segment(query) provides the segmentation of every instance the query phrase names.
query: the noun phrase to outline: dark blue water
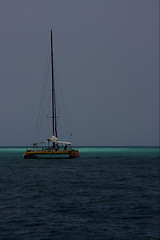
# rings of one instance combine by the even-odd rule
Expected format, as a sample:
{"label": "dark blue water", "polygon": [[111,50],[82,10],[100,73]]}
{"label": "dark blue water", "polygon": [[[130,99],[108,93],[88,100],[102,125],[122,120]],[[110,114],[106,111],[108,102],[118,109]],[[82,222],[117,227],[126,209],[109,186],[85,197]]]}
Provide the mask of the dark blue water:
{"label": "dark blue water", "polygon": [[50,239],[61,240],[109,240],[113,239],[118,240],[155,240],[160,238],[159,230],[160,222],[159,214],[160,212],[159,177],[159,148],[80,148],[80,158],[76,159],[62,159],[58,160],[46,159],[23,159],[24,148],[0,148],[0,239],[33,240],[46,240]]}

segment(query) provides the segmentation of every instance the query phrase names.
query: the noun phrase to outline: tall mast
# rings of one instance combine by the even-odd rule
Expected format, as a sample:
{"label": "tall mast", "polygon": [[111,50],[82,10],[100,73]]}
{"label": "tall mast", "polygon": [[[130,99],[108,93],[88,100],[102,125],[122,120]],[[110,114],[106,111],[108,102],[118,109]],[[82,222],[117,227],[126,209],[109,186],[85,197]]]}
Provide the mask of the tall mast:
{"label": "tall mast", "polygon": [[52,73],[52,125],[53,137],[55,135],[54,128],[55,128],[54,123],[55,115],[54,108],[55,110],[54,103],[55,105],[54,101],[55,97],[54,99],[54,75],[53,60],[53,44],[52,33],[52,29],[51,31],[51,59]]}

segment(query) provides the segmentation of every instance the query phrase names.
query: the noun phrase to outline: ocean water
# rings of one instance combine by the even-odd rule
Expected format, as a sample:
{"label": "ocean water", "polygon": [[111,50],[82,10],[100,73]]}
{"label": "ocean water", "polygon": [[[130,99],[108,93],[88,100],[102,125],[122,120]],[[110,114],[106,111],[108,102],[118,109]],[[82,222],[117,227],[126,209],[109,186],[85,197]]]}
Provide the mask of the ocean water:
{"label": "ocean water", "polygon": [[159,156],[159,148],[116,148],[94,147],[84,148],[79,148],[80,154],[80,158],[74,159],[23,159],[24,148],[0,148],[0,240],[50,240],[48,239],[62,240],[155,240],[160,238],[160,234],[159,230],[160,224],[160,196],[159,189],[160,185],[159,174],[160,167]]}

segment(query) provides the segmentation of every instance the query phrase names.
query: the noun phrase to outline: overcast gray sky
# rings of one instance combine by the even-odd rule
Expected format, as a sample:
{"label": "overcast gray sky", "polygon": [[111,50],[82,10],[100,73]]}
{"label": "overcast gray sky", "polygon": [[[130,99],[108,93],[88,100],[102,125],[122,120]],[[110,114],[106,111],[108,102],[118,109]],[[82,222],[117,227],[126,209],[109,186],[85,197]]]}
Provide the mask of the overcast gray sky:
{"label": "overcast gray sky", "polygon": [[[159,38],[158,34],[159,28],[159,0],[153,0],[42,0],[0,0],[0,145],[27,145],[32,143],[41,96],[47,59],[50,43],[50,30],[53,29],[56,67],[62,87],[62,91],[73,136],[74,144],[79,145],[127,146],[158,145],[159,125],[159,100]],[[45,137],[43,130],[41,134]]]}

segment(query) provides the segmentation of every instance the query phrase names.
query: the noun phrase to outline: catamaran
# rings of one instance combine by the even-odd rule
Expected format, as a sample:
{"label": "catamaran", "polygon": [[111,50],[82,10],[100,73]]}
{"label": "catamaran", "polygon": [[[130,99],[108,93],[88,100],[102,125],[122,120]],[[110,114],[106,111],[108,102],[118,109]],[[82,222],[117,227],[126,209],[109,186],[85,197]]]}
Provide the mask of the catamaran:
{"label": "catamaran", "polygon": [[48,142],[48,146],[39,148],[38,149],[37,144],[33,144],[34,147],[32,148],[26,148],[26,150],[24,154],[24,158],[32,158],[41,157],[39,156],[46,158],[44,157],[55,158],[74,158],[79,157],[79,151],[75,149],[72,148],[72,146],[71,142],[67,142],[58,140],[57,131],[57,125],[56,118],[57,120],[56,111],[55,92],[54,72],[53,59],[53,46],[52,29],[51,31],[51,62],[52,82],[52,90],[51,88],[52,96],[52,121],[52,136],[45,142]]}

